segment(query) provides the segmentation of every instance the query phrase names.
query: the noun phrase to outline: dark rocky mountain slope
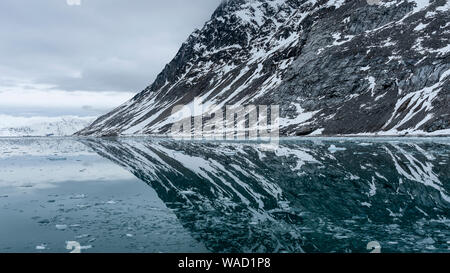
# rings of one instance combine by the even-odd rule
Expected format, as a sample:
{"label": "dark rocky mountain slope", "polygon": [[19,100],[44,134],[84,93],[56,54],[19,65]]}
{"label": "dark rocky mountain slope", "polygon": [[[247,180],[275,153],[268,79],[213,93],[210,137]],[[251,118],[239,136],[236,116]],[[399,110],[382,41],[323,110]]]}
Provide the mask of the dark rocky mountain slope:
{"label": "dark rocky mountain slope", "polygon": [[450,42],[450,2],[446,0],[407,0],[381,1],[377,4],[368,4],[378,1],[351,0],[230,0],[222,3],[202,29],[194,32],[183,45],[175,57],[158,76],[154,83],[138,94],[133,99],[98,119],[77,134],[99,136],[149,134],[164,134],[170,131],[171,125],[175,120],[171,114],[173,106],[183,104],[192,106],[195,97],[199,97],[205,105],[212,104],[222,106],[231,104],[248,105],[279,105],[281,116],[280,123],[282,135],[395,134],[450,134]]}

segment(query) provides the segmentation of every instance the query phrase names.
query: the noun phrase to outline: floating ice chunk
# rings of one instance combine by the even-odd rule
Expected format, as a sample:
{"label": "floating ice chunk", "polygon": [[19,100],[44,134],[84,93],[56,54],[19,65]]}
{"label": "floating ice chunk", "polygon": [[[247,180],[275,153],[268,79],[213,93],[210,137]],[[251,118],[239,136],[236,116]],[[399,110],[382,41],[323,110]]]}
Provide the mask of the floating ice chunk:
{"label": "floating ice chunk", "polygon": [[59,224],[61,225],[55,225],[56,229],[61,230],[63,230],[67,229],[67,225],[63,224]]}
{"label": "floating ice chunk", "polygon": [[45,250],[46,248],[46,244],[43,244],[36,246],[36,250]]}
{"label": "floating ice chunk", "polygon": [[345,151],[346,149],[347,148],[339,147],[334,146],[336,145],[331,145],[328,150],[332,153],[334,153],[338,151]]}
{"label": "floating ice chunk", "polygon": [[82,199],[86,198],[86,195],[84,194],[78,194],[80,195],[75,195],[70,197],[70,199]]}

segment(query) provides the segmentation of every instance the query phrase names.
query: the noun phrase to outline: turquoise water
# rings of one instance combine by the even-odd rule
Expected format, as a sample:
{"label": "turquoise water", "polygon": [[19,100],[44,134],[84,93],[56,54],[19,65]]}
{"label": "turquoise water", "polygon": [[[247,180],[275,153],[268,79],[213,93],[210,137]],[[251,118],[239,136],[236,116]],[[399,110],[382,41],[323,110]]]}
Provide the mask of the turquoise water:
{"label": "turquoise water", "polygon": [[73,250],[68,242],[77,243],[81,252],[367,252],[369,243],[375,243],[381,247],[381,252],[450,252],[450,138],[314,138],[282,139],[277,145],[260,142],[182,141],[152,138],[91,139],[65,138],[8,138],[0,140],[0,252],[69,252]]}

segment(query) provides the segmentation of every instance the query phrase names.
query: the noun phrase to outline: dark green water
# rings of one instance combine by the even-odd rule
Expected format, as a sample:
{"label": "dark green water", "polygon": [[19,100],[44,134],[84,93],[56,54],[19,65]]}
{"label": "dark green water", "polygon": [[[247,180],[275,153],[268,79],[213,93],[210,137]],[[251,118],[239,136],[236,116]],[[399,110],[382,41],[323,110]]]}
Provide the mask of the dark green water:
{"label": "dark green water", "polygon": [[381,245],[381,252],[450,252],[450,138],[411,139],[363,138],[314,138],[281,140],[278,146],[254,142],[177,141],[168,139],[128,138],[115,140],[38,138],[34,139],[17,139],[0,139],[0,252],[68,252],[67,242],[78,242],[83,252],[369,252],[367,245],[371,242]]}

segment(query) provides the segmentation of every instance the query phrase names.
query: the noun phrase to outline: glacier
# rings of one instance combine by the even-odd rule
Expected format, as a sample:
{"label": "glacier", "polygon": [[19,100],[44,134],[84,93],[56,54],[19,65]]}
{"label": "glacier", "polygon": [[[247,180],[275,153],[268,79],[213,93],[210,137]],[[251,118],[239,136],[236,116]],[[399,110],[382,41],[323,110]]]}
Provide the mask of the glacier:
{"label": "glacier", "polygon": [[4,115],[0,115],[0,137],[16,137],[47,136],[69,136],[82,129],[95,120],[95,117],[63,116],[57,117],[46,117],[42,116],[24,117]]}

